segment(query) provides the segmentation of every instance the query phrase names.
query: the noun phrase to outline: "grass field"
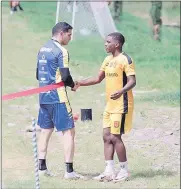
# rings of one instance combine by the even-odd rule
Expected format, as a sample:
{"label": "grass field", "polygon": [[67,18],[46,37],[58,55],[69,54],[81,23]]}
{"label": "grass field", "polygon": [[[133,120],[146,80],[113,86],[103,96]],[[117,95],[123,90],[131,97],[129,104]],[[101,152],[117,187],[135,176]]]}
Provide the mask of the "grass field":
{"label": "grass field", "polygon": [[[179,188],[180,184],[180,151],[180,122],[179,117],[180,107],[180,31],[177,29],[163,26],[162,34],[163,38],[161,43],[153,41],[150,35],[150,29],[146,15],[148,8],[147,4],[138,5],[138,9],[133,7],[138,4],[129,6],[128,1],[125,6],[123,17],[121,23],[116,23],[118,28],[126,37],[125,51],[133,57],[136,66],[137,80],[137,85],[134,91],[135,95],[135,109],[133,129],[130,134],[124,136],[126,146],[129,159],[129,167],[133,178],[128,182],[116,184],[110,183],[100,183],[90,179],[87,181],[67,181],[62,178],[64,171],[63,150],[61,138],[57,133],[54,133],[49,146],[48,163],[49,168],[60,176],[53,178],[41,178],[41,188],[98,188]],[[7,2],[3,2],[2,11],[2,94],[14,92],[32,88],[37,86],[37,82],[35,78],[36,56],[39,49],[50,37],[51,33],[51,29],[55,22],[56,2],[22,2],[22,6],[26,10],[22,13],[19,12],[13,16],[10,16]],[[31,139],[32,133],[25,132],[26,127],[31,125],[31,117],[37,117],[38,107],[38,95],[26,97],[2,103],[2,180],[4,188],[16,188],[21,189],[35,188],[34,175],[34,165],[32,145]],[[82,108],[92,108],[93,112],[93,121],[86,123],[79,121],[76,124],[76,141],[75,168],[77,171],[90,177],[99,173],[104,170],[102,132],[102,114],[105,104],[104,82],[96,86],[81,88],[75,93],[68,91],[73,110],[74,112],[78,112]],[[68,47],[71,57],[70,65],[72,74],[75,79],[96,75],[103,60],[106,55],[104,48],[104,41],[100,38],[93,38],[89,38],[72,41]],[[172,10],[168,4],[164,4],[164,18],[178,21],[179,13],[179,8]],[[118,158],[115,156],[116,163]],[[142,6],[144,11],[140,10]]]}

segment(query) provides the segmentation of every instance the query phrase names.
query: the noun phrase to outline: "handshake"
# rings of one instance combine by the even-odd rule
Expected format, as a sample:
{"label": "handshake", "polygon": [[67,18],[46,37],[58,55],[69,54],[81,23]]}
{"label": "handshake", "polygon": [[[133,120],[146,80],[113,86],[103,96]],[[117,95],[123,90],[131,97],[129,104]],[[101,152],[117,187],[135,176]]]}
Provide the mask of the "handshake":
{"label": "handshake", "polygon": [[75,84],[73,88],[71,88],[71,91],[75,91],[80,87],[80,83],[77,81],[75,81],[74,84]]}

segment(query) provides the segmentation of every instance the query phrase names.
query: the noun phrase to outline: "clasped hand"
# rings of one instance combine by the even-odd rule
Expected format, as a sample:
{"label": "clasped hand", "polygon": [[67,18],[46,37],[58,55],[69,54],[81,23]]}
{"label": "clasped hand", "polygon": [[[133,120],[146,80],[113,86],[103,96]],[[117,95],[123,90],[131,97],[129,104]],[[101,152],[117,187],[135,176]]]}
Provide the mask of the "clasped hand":
{"label": "clasped hand", "polygon": [[73,88],[71,88],[71,91],[76,91],[80,86],[80,85],[78,81],[75,81],[74,84],[75,84]]}

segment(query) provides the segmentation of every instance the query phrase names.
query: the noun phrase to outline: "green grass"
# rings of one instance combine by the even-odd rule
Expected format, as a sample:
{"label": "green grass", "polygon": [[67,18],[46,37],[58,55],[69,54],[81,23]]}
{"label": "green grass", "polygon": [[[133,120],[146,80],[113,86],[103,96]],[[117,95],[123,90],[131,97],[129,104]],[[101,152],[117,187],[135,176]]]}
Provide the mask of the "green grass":
{"label": "green grass", "polygon": [[[136,90],[146,92],[142,95],[135,96],[135,110],[134,127],[139,134],[141,129],[148,128],[162,128],[166,131],[170,131],[178,117],[180,98],[180,58],[179,45],[180,34],[177,29],[163,27],[163,39],[161,43],[156,42],[152,40],[148,23],[143,19],[132,14],[134,7],[130,7],[130,10],[126,8],[121,23],[116,23],[118,28],[126,37],[125,51],[133,57],[136,66],[137,80]],[[37,82],[35,78],[36,56],[39,49],[51,36],[51,29],[55,22],[56,2],[21,2],[25,12],[15,14],[13,17],[9,15],[8,2],[3,2],[2,15],[2,80],[2,93],[4,94],[23,90],[37,86]],[[178,158],[173,153],[171,161],[168,156],[173,150],[172,146],[166,145],[161,141],[153,139],[149,141],[131,140],[126,140],[126,145],[128,150],[129,164],[133,179],[129,182],[120,184],[104,183],[99,183],[92,180],[76,182],[76,181],[69,182],[62,179],[64,170],[63,149],[57,133],[54,133],[49,146],[48,165],[50,169],[61,174],[59,177],[51,179],[41,179],[41,184],[42,188],[122,188],[179,188],[179,173],[172,170],[172,166],[163,170],[154,170],[154,165],[168,161],[174,164]],[[25,127],[31,125],[31,117],[37,117],[38,107],[38,95],[29,96],[2,103],[2,134],[3,184],[8,188],[34,188],[34,165],[32,153],[31,133],[24,133]],[[104,167],[103,154],[103,145],[101,136],[102,130],[102,114],[105,105],[104,96],[104,83],[96,86],[82,88],[76,93],[69,92],[70,101],[74,112],[79,112],[81,108],[93,108],[93,121],[89,123],[83,123],[79,121],[76,125],[76,142],[75,167],[79,172],[86,173],[92,176],[102,171]],[[76,40],[71,42],[68,47],[71,57],[71,71],[74,78],[78,79],[96,75],[102,62],[106,55],[104,48],[104,42],[100,37],[88,38]],[[145,145],[149,142],[153,148],[149,147],[139,148],[139,146]],[[162,145],[155,156],[152,154],[159,145]],[[144,112],[147,117],[140,117],[140,112]],[[170,120],[165,120],[164,114],[170,116]],[[156,90],[154,93],[146,93],[147,90]],[[150,152],[150,156],[144,156],[144,152]],[[132,148],[136,143],[138,147]],[[171,108],[167,106],[177,106]],[[165,122],[160,124],[160,120]],[[160,111],[163,106],[164,110]],[[10,126],[13,122],[14,126]]]}
{"label": "green grass", "polygon": [[[147,23],[142,19],[134,16],[127,12],[124,12],[121,24],[117,22],[117,28],[125,35],[126,39],[126,43],[124,49],[135,61],[137,77],[137,89],[149,90],[154,89],[158,89],[165,94],[171,90],[176,93],[179,91],[178,88],[180,85],[180,58],[179,54],[180,46],[179,42],[180,38],[180,32],[176,29],[163,27],[162,32],[163,39],[161,43],[152,40],[150,33],[150,29]],[[28,30],[32,32],[39,36],[40,41],[46,40],[50,37],[51,33],[51,29],[55,22],[56,2],[48,2],[44,3],[40,2],[23,2],[22,5],[26,11],[26,16],[23,14],[18,14],[14,19],[21,20],[28,24]],[[70,52],[71,57],[71,61],[73,64],[79,63],[78,69],[87,65],[88,64],[92,66],[89,66],[98,70],[103,60],[106,55],[104,48],[104,41],[98,37],[93,38],[88,38],[80,40],[76,40],[71,43],[68,48]],[[85,77],[88,72],[90,75],[90,71],[89,69],[83,73]],[[43,44],[39,43],[35,44],[38,48]],[[30,41],[30,43],[34,43],[34,41]],[[42,37],[42,32],[44,34]]]}
{"label": "green grass", "polygon": [[161,92],[155,92],[155,94],[149,94],[146,96],[142,96],[138,97],[138,101],[150,102],[156,104],[162,105],[165,104],[165,105],[169,104],[171,106],[177,106],[180,102],[180,93],[179,91],[177,92],[172,92],[168,93],[170,92],[165,93]]}

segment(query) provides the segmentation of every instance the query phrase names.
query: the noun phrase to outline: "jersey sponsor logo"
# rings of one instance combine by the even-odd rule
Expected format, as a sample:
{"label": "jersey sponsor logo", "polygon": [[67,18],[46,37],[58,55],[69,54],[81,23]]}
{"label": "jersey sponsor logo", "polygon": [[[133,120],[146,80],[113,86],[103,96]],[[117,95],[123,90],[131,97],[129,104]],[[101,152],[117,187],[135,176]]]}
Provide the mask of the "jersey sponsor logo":
{"label": "jersey sponsor logo", "polygon": [[44,84],[48,84],[48,81],[44,80],[46,81],[42,80],[44,81],[40,80],[39,83]]}
{"label": "jersey sponsor logo", "polygon": [[46,61],[45,56],[43,53],[42,57],[43,58],[39,60],[39,63],[47,63],[47,59]]}
{"label": "jersey sponsor logo", "polygon": [[40,71],[44,72],[48,72],[48,68],[46,64],[39,64],[39,73]]}
{"label": "jersey sponsor logo", "polygon": [[40,74],[48,74],[48,72],[46,71],[39,71]]}
{"label": "jersey sponsor logo", "polygon": [[116,73],[106,73],[106,76],[109,77],[118,77],[118,74]]}
{"label": "jersey sponsor logo", "polygon": [[40,50],[40,52],[51,52],[52,50],[52,48],[50,48],[42,47]]}
{"label": "jersey sponsor logo", "polygon": [[117,128],[119,127],[120,123],[119,121],[114,121],[114,127]]}
{"label": "jersey sponsor logo", "polygon": [[109,61],[109,67],[113,67],[116,68],[117,64],[115,61],[111,61],[110,63]]}
{"label": "jersey sponsor logo", "polygon": [[39,63],[47,63],[47,60],[39,60]]}

